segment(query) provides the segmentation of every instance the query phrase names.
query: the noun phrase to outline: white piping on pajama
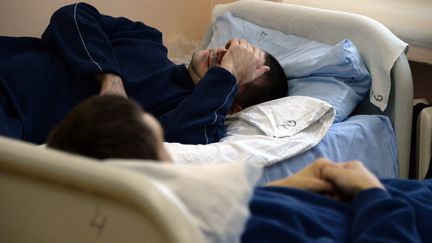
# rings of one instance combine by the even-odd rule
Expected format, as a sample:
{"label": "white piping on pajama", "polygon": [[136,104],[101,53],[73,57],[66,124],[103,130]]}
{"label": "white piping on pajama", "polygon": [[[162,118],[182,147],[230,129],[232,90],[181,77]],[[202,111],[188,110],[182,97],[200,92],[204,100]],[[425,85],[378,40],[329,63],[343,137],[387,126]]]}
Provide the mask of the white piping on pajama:
{"label": "white piping on pajama", "polygon": [[80,30],[78,25],[76,17],[76,13],[77,7],[79,3],[76,3],[74,9],[74,17],[75,25],[77,29],[79,35],[85,50],[91,61],[98,67],[101,72],[102,70],[102,69],[100,65],[93,59],[88,50],[84,41]]}
{"label": "white piping on pajama", "polygon": [[207,145],[208,143],[208,138],[206,133],[207,127],[206,125],[204,128],[204,132],[206,143]]}
{"label": "white piping on pajama", "polygon": [[[223,104],[218,108],[214,111],[214,119],[212,123],[209,125],[212,125],[216,123],[217,119],[217,111],[223,108],[226,103],[227,103],[228,99],[236,87],[236,85],[234,85],[232,89],[227,96]],[[206,140],[206,144],[208,144],[207,127],[208,126],[205,126],[204,131],[205,138]]]}

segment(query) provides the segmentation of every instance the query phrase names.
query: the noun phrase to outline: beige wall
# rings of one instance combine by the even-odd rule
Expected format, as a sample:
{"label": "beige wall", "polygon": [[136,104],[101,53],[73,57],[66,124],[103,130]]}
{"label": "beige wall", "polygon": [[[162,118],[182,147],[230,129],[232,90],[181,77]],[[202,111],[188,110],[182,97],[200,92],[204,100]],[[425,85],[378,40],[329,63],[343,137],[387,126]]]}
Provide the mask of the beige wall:
{"label": "beige wall", "polygon": [[[83,0],[90,3],[98,8],[101,12],[115,16],[125,16],[131,19],[142,21],[161,30],[165,34],[165,39],[169,39],[175,36],[183,36],[188,39],[200,39],[209,24],[211,10],[214,5],[220,3],[232,2],[234,0],[125,0],[121,1],[117,0]],[[0,35],[19,36],[40,36],[42,32],[49,22],[49,18],[56,9],[63,5],[75,2],[66,0],[0,0]]]}

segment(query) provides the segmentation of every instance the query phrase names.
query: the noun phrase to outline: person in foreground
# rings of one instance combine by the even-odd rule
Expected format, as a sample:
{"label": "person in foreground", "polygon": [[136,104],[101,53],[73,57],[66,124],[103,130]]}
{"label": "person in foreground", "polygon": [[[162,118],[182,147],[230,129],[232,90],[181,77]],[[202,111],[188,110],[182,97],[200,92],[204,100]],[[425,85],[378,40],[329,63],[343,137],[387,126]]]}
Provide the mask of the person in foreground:
{"label": "person in foreground", "polygon": [[189,66],[175,64],[168,59],[166,47],[162,44],[162,33],[156,29],[139,22],[135,22],[123,17],[113,17],[101,14],[97,9],[87,3],[77,3],[60,8],[52,16],[49,24],[40,38],[26,37],[0,37],[0,134],[36,143],[43,143],[50,130],[75,106],[86,98],[96,94],[117,94],[134,99],[151,114],[157,118],[164,128],[166,141],[193,144],[205,144],[218,141],[225,135],[224,124],[226,113],[237,111],[257,103],[286,96],[288,88],[285,74],[275,58],[244,40],[233,39],[221,48],[197,51],[193,56]]}
{"label": "person in foreground", "polygon": [[[432,180],[416,181],[412,180],[386,179],[379,180],[358,161],[335,163],[321,157],[294,175],[272,182],[265,186],[256,187],[249,206],[251,214],[246,224],[241,240],[243,242],[432,242]],[[100,159],[109,158],[130,158],[169,161],[170,157],[163,147],[163,132],[158,122],[140,108],[138,104],[119,96],[111,95],[93,97],[80,104],[50,134],[47,145],[49,147]]]}

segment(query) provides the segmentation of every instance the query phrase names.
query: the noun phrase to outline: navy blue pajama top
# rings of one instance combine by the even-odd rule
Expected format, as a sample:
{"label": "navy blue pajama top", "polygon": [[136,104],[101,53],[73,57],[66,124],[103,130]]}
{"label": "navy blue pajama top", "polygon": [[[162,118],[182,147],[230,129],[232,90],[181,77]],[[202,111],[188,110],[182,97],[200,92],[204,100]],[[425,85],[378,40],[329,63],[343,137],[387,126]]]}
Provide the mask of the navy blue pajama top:
{"label": "navy blue pajama top", "polygon": [[48,26],[41,38],[21,37],[0,37],[0,105],[0,133],[13,137],[37,143],[43,143],[48,133],[73,107],[86,98],[99,93],[101,85],[93,77],[94,72],[108,72],[117,74],[123,79],[125,89],[129,97],[142,105],[144,109],[154,115],[161,123],[164,129],[166,141],[194,144],[205,144],[217,141],[225,135],[223,123],[227,112],[231,106],[237,91],[236,81],[234,76],[223,68],[215,67],[210,69],[195,87],[185,66],[172,63],[167,57],[167,50],[162,41],[162,35],[159,31],[140,22],[134,22],[122,17],[117,18],[102,15],[93,7],[84,3],[78,3],[60,8],[54,13]]}
{"label": "navy blue pajama top", "polygon": [[250,204],[251,215],[247,223],[241,240],[248,243],[257,242],[261,243],[268,242],[368,242],[432,242],[432,180],[417,181],[413,180],[386,179],[382,181],[387,190],[371,189],[360,192],[351,203],[340,202],[312,192],[282,187],[260,187],[256,189]]}

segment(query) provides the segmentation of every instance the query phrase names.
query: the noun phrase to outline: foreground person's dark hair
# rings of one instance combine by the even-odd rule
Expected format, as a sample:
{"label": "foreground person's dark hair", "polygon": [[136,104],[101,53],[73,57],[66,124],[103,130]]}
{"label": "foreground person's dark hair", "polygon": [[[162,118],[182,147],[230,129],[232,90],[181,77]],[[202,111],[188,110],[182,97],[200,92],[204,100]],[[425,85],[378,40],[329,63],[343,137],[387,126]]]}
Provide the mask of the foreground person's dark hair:
{"label": "foreground person's dark hair", "polygon": [[56,126],[49,136],[47,142],[47,146],[53,148],[99,159],[112,158],[126,158],[141,159],[158,160],[157,150],[156,146],[157,142],[154,132],[143,120],[143,109],[136,103],[123,97],[115,95],[104,95],[102,96],[95,96],[86,100],[73,109],[61,123]]}

